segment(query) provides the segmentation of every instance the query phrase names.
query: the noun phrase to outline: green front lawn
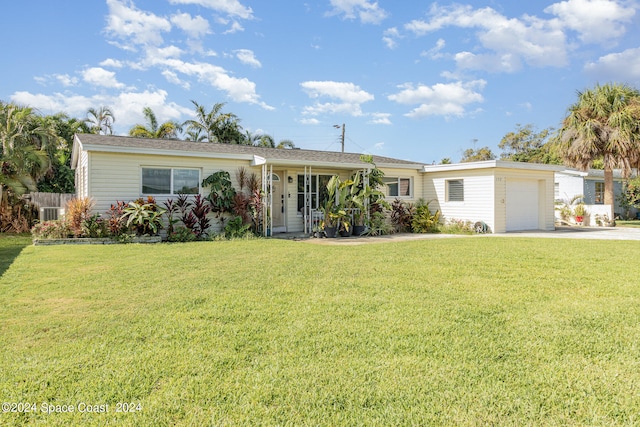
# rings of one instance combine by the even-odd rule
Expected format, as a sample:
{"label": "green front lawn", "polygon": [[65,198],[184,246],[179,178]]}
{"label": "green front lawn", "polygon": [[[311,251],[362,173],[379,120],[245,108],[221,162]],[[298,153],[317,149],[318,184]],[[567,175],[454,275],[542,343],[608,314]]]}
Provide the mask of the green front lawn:
{"label": "green front lawn", "polygon": [[[267,240],[150,245],[26,247],[13,251],[0,280],[0,402],[35,403],[36,413],[0,413],[0,425],[128,425],[132,426],[341,425],[502,425],[640,425],[640,267],[638,242],[472,237],[351,246],[328,246],[289,241]],[[43,413],[50,405],[73,405],[75,413]],[[103,405],[104,413],[78,413],[86,405]],[[119,402],[133,403],[132,413],[117,412]]]}

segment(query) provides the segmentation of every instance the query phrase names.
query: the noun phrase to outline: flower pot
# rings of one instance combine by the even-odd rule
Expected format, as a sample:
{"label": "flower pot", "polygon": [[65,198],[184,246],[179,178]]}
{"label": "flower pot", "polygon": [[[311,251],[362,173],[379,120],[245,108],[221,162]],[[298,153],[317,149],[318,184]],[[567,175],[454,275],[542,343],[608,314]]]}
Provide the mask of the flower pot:
{"label": "flower pot", "polygon": [[326,227],[325,225],[324,230],[325,234],[327,238],[335,238],[336,236],[337,231],[337,227]]}
{"label": "flower pot", "polygon": [[351,226],[348,230],[344,228],[341,228],[339,232],[341,237],[347,237],[351,236],[353,228]]}
{"label": "flower pot", "polygon": [[360,236],[365,232],[366,228],[364,225],[354,225],[353,228],[353,235],[356,236]]}
{"label": "flower pot", "polygon": [[584,220],[583,216],[575,216],[575,219],[576,223],[581,224],[583,223],[583,218]]}

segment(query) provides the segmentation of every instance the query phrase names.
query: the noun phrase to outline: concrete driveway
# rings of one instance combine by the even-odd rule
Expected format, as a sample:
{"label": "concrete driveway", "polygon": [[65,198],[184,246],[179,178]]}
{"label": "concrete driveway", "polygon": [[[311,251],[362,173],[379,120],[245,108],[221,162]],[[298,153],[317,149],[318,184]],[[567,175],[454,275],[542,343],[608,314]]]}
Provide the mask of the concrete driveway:
{"label": "concrete driveway", "polygon": [[513,232],[497,234],[473,235],[431,234],[421,234],[403,233],[383,236],[371,237],[355,237],[328,239],[326,238],[312,238],[304,239],[304,241],[315,244],[342,245],[357,245],[371,243],[432,239],[463,238],[479,238],[512,237],[555,238],[613,240],[636,240],[640,241],[640,228],[610,227],[571,227],[561,226],[552,231],[533,231]]}

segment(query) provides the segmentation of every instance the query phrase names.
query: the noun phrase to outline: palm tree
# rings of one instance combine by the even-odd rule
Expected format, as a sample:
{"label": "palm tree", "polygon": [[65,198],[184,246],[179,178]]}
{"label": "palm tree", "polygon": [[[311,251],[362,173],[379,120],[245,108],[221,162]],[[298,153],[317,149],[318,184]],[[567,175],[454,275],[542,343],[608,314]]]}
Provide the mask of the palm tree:
{"label": "palm tree", "polygon": [[115,118],[110,108],[106,106],[101,106],[99,109],[89,108],[87,112],[87,117],[85,121],[89,126],[91,133],[107,135],[110,135],[114,132],[112,127],[115,120]]}
{"label": "palm tree", "polygon": [[178,123],[170,121],[165,122],[159,125],[156,117],[153,111],[150,107],[146,107],[142,110],[144,115],[147,120],[147,125],[137,124],[129,130],[129,136],[144,138],[169,139],[176,139],[178,136],[178,132],[181,132],[181,127]]}
{"label": "palm tree", "polygon": [[276,148],[281,149],[295,149],[296,147],[293,141],[284,139],[280,141]]}
{"label": "palm tree", "polygon": [[601,160],[604,168],[605,188],[604,205],[611,205],[611,218],[613,218],[614,195],[613,176],[613,169],[620,168],[625,176],[629,175],[633,167],[637,166],[640,161],[640,92],[636,89],[624,84],[609,83],[583,92],[578,92],[578,101],[570,107],[558,135],[560,155],[568,165],[583,170],[588,170],[596,160]]}
{"label": "palm tree", "polygon": [[221,111],[226,103],[216,103],[208,113],[203,106],[192,100],[195,107],[196,116],[196,120],[187,120],[182,124],[186,129],[187,134],[191,133],[195,135],[203,134],[207,137],[203,141],[223,143],[242,144],[246,141],[245,137],[242,132],[238,117],[232,113],[222,113]]}

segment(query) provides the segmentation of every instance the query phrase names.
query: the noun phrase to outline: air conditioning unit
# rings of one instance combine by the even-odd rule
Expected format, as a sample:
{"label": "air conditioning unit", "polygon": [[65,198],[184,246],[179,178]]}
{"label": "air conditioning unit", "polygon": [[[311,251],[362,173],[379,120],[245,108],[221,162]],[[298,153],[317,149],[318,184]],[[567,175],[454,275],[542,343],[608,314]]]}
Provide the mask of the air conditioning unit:
{"label": "air conditioning unit", "polygon": [[65,212],[65,208],[55,207],[41,207],[39,210],[39,218],[40,222],[48,221],[57,220],[63,217]]}

